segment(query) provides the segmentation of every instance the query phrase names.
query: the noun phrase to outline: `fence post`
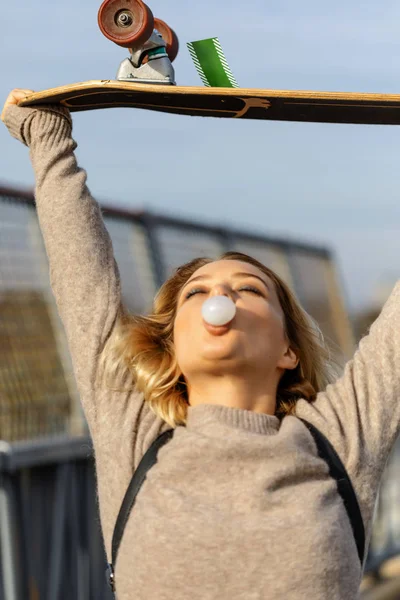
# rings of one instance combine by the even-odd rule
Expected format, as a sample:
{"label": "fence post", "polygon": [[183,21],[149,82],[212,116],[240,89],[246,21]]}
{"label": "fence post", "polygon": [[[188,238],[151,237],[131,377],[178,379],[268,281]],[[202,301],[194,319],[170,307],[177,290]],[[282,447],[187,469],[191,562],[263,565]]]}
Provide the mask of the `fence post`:
{"label": "fence post", "polygon": [[149,245],[151,258],[155,274],[156,283],[157,287],[160,287],[164,281],[166,276],[166,272],[162,254],[162,250],[160,246],[156,230],[157,218],[150,213],[146,213],[142,215],[141,220],[145,228],[147,235],[147,240]]}
{"label": "fence post", "polygon": [[3,582],[3,591],[4,600],[24,600],[21,589],[24,579],[21,569],[22,561],[20,555],[20,549],[18,543],[20,536],[18,529],[17,506],[17,501],[15,491],[13,487],[10,474],[0,471],[0,555],[2,558],[0,566],[1,570],[0,577],[0,583]]}

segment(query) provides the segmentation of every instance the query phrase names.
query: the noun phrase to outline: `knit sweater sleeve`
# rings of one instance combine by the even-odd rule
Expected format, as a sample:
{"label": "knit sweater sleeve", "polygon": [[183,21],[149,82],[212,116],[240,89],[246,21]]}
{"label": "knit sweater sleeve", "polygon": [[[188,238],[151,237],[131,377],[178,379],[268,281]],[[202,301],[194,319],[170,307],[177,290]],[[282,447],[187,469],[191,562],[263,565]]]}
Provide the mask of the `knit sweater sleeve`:
{"label": "knit sweater sleeve", "polygon": [[381,476],[389,455],[400,430],[400,282],[398,282],[380,314],[370,329],[369,334],[362,339],[354,356],[346,365],[342,377],[318,395],[316,401],[311,404],[300,400],[296,410],[297,416],[303,417],[313,422],[332,442],[344,463],[353,483],[360,502],[365,524],[370,525]]}
{"label": "knit sweater sleeve", "polygon": [[67,336],[76,378],[89,426],[93,428],[96,417],[96,408],[88,399],[93,397],[88,391],[94,385],[99,354],[116,321],[120,304],[120,282],[118,270],[114,257],[111,240],[103,222],[100,207],[91,195],[86,184],[86,172],[78,166],[74,153],[77,145],[71,136],[72,121],[68,110],[55,104],[38,109],[10,106],[5,113],[5,123],[12,135],[29,146],[36,184],[35,193],[37,212],[49,262],[51,286]]}

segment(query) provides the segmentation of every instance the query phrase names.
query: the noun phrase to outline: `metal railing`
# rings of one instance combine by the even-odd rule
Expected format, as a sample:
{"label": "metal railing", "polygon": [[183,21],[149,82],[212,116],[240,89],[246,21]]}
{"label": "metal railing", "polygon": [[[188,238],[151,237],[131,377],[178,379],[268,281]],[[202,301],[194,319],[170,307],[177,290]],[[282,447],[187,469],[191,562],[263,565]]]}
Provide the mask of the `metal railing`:
{"label": "metal railing", "polygon": [[106,584],[105,575],[106,562],[99,520],[95,486],[95,475],[90,438],[59,437],[52,439],[13,443],[0,442],[0,600],[111,600],[112,596]]}

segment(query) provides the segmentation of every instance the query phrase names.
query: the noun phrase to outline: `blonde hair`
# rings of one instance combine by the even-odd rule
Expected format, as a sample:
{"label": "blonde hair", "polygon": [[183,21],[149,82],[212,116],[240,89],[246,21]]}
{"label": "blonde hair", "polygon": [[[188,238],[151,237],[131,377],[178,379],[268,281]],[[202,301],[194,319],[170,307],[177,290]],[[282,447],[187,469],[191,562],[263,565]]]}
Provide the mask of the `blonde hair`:
{"label": "blonde hair", "polygon": [[207,264],[220,260],[239,260],[255,266],[273,281],[284,314],[286,335],[292,349],[300,361],[295,369],[285,371],[278,385],[277,394],[276,415],[281,418],[287,414],[294,414],[297,400],[302,398],[312,403],[318,393],[336,379],[339,373],[339,365],[332,357],[328,346],[318,326],[302,307],[288,287],[273,271],[252,257],[239,252],[226,252],[217,259],[197,258],[179,267],[161,287],[155,297],[151,313],[146,316],[129,315],[123,307],[118,317],[115,329],[106,344],[100,358],[100,371],[104,384],[111,389],[122,391],[119,387],[112,387],[111,382],[121,381],[128,382],[128,388],[141,392],[155,414],[159,416],[173,427],[186,424],[188,402],[186,384],[175,357],[173,338],[173,329],[179,292],[195,271]]}

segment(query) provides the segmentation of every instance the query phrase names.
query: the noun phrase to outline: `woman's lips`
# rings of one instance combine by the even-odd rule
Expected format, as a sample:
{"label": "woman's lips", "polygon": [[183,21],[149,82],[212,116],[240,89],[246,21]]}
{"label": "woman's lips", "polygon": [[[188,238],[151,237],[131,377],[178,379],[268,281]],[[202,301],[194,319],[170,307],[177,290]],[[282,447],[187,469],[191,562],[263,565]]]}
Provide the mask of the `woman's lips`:
{"label": "woman's lips", "polygon": [[213,335],[218,336],[222,335],[228,331],[230,329],[233,319],[228,323],[224,325],[220,326],[215,326],[208,323],[203,319],[203,323],[205,328]]}

